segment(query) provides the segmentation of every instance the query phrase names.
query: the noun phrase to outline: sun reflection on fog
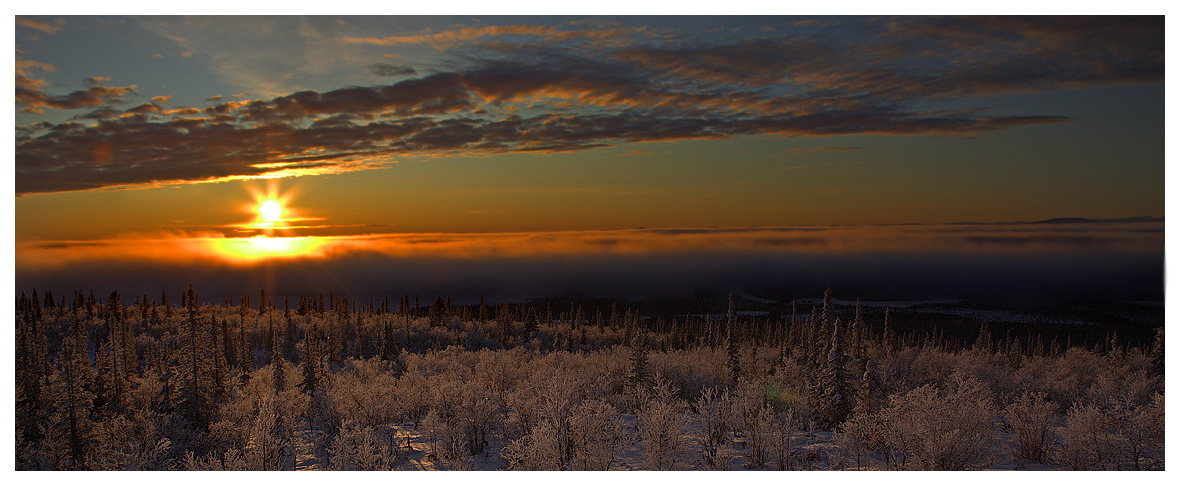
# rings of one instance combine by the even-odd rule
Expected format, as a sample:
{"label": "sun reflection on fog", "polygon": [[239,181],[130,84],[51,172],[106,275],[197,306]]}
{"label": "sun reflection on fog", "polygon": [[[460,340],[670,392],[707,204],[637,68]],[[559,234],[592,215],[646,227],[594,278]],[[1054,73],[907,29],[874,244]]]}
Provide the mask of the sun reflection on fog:
{"label": "sun reflection on fog", "polygon": [[248,238],[224,238],[208,239],[209,243],[216,254],[232,260],[251,261],[273,258],[315,257],[323,255],[323,248],[328,242],[326,238],[320,237],[271,237],[259,235]]}

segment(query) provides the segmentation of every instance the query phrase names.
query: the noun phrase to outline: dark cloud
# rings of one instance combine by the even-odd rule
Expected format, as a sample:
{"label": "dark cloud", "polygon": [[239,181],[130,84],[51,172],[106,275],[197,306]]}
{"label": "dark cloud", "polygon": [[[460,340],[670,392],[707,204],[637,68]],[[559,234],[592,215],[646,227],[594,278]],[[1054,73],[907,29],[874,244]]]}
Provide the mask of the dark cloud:
{"label": "dark cloud", "polygon": [[136,86],[116,87],[101,86],[93,85],[85,89],[75,91],[65,95],[52,96],[39,89],[25,86],[18,86],[16,88],[16,99],[17,105],[30,110],[40,110],[44,108],[67,110],[85,108],[122,103],[125,95],[135,93]]}
{"label": "dark cloud", "polygon": [[375,63],[368,66],[370,74],[383,77],[392,76],[411,76],[416,74],[416,72],[411,66],[400,66],[383,63]]}
{"label": "dark cloud", "polygon": [[118,117],[124,112],[110,107],[102,107],[83,114],[76,115],[70,119],[98,120]]}
{"label": "dark cloud", "polygon": [[[968,98],[1029,91],[1163,81],[1163,17],[921,17],[809,25],[807,35],[789,34],[725,42],[680,38],[674,42],[647,42],[636,31],[614,27],[566,32],[547,27],[477,28],[429,35],[347,40],[375,44],[430,43],[451,48],[460,60],[439,72],[390,84],[298,92],[268,99],[223,101],[222,96],[209,97],[206,109],[161,110],[162,98],[123,111],[112,108],[135,88],[94,86],[58,97],[44,93],[45,84],[26,74],[38,66],[26,61],[18,66],[17,103],[26,110],[89,108],[79,119],[100,120],[95,126],[26,127],[16,146],[17,194],[64,191],[167,182],[194,182],[259,176],[281,170],[290,175],[375,168],[396,156],[464,153],[563,152],[629,143],[771,134],[805,136],[862,134],[971,136],[1014,127],[1069,121],[1052,113],[992,113],[969,106]],[[367,67],[376,76],[417,75],[411,67],[379,63]],[[932,101],[958,103],[959,109],[930,111]],[[94,153],[105,154],[101,164],[93,162]]]}
{"label": "dark cloud", "polygon": [[150,113],[159,112],[163,109],[160,106],[154,103],[143,103],[137,106],[126,110],[125,113]]}

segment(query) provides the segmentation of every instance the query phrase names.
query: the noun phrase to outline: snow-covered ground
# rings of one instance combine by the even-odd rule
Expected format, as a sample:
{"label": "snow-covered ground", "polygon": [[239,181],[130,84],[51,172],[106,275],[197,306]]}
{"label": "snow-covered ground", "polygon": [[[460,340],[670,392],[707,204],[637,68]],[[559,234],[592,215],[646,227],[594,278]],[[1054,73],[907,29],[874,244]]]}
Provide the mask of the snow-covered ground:
{"label": "snow-covered ground", "polygon": [[[457,464],[438,461],[430,451],[430,446],[420,427],[416,429],[413,422],[396,423],[396,439],[400,445],[399,458],[392,470],[413,471],[462,470],[493,471],[509,470],[509,463],[500,455],[507,444],[501,433],[489,438],[489,444],[485,451]],[[839,447],[840,434],[822,430],[807,431],[798,430],[790,435],[791,448],[789,470],[865,470],[880,469],[880,458],[859,464]],[[697,415],[690,413],[686,415],[686,426],[681,436],[679,451],[672,470],[711,470],[704,462],[699,446],[702,435],[702,423]],[[644,471],[644,455],[635,424],[635,414],[623,414],[622,418],[630,438],[609,470],[618,471]],[[991,460],[984,469],[1041,471],[1054,469],[1047,464],[1030,462],[1015,458],[1005,447],[1011,440],[1010,434],[1000,431],[991,449]],[[328,461],[326,450],[314,446],[315,432],[303,427],[296,434],[296,470],[324,470]],[[721,456],[729,459],[725,470],[758,470],[773,471],[779,469],[773,458],[761,467],[751,467],[747,457],[749,446],[745,437],[738,433]]]}

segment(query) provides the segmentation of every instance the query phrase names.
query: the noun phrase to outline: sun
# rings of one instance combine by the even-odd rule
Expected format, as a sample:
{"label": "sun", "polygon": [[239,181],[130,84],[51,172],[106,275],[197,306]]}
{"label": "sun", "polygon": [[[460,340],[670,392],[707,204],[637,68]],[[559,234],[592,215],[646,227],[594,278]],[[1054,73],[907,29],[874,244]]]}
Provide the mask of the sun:
{"label": "sun", "polygon": [[273,231],[291,229],[289,223],[300,220],[298,212],[292,209],[289,204],[293,196],[292,192],[280,193],[278,185],[272,181],[265,191],[252,187],[250,191],[253,196],[254,203],[243,206],[243,210],[255,216],[252,221],[241,226],[247,228],[266,231],[268,236],[274,236]]}
{"label": "sun", "polygon": [[272,224],[282,221],[284,209],[282,205],[278,200],[270,199],[262,202],[257,208],[260,220]]}

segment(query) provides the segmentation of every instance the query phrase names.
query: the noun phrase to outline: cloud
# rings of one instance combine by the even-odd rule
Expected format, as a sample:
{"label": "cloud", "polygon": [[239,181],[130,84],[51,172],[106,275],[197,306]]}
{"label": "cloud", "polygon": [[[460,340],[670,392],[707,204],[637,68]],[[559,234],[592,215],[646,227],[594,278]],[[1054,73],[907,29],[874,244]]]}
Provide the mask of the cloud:
{"label": "cloud", "polygon": [[[379,63],[366,65],[373,76],[420,76],[382,84],[290,92],[276,96],[223,102],[221,94],[207,98],[207,108],[163,110],[159,101],[119,110],[112,107],[135,89],[97,86],[55,97],[31,73],[53,67],[18,60],[17,102],[25,110],[90,108],[80,119],[101,120],[88,127],[70,121],[54,127],[29,127],[16,146],[17,194],[336,172],[379,168],[400,156],[564,152],[634,143],[767,135],[818,136],[865,134],[972,136],[1024,126],[1068,122],[1070,118],[1050,113],[999,113],[972,106],[972,98],[1000,94],[1163,81],[1163,23],[1159,17],[1073,18],[931,18],[923,17],[808,25],[803,31],[755,32],[751,38],[711,40],[678,36],[647,41],[651,32],[643,28],[594,26],[573,30],[537,25],[481,26],[397,36],[353,38],[329,37],[325,28],[304,36],[307,42],[329,40],[361,45],[429,44],[453,49],[453,59],[421,76],[410,66]],[[103,146],[119,147],[102,166],[85,162]],[[818,147],[814,151],[854,150],[850,147]]]}
{"label": "cloud", "polygon": [[56,72],[56,68],[52,64],[24,59],[18,59],[15,64],[15,87],[33,90],[39,90],[48,86],[44,80],[33,76],[33,69],[44,73]]}
{"label": "cloud", "polygon": [[575,30],[562,30],[550,25],[497,25],[495,26],[479,26],[465,27],[434,33],[389,36],[380,38],[374,37],[344,37],[339,40],[347,44],[365,44],[387,46],[422,44],[428,44],[440,47],[448,47],[458,43],[470,42],[491,37],[512,36],[532,37],[534,42],[538,40],[560,42],[584,39],[601,41],[607,39],[633,34],[644,33],[645,28],[627,28],[614,26],[609,28],[595,28]]}
{"label": "cloud", "polygon": [[657,152],[646,150],[638,149],[634,149],[622,153],[619,155],[626,156],[647,156],[655,154]]}
{"label": "cloud", "polygon": [[16,105],[27,110],[40,110],[46,108],[62,110],[76,109],[122,103],[125,95],[135,93],[135,85],[120,87],[115,87],[95,85],[63,95],[53,96],[48,94],[37,87],[23,86],[19,84],[16,88]]}
{"label": "cloud", "polygon": [[159,112],[162,110],[161,107],[156,104],[152,103],[143,103],[137,106],[126,110],[125,113],[150,113]]}
{"label": "cloud", "polygon": [[369,64],[368,69],[371,75],[384,77],[389,76],[411,76],[416,74],[416,72],[411,66],[400,66],[382,63]]}
{"label": "cloud", "polygon": [[172,96],[161,95],[159,96],[155,96],[151,98],[151,102],[158,104],[164,104],[168,102],[172,99]]}
{"label": "cloud", "polygon": [[49,34],[54,34],[61,30],[65,24],[65,20],[60,18],[54,20],[52,24],[26,17],[16,16],[16,26],[26,27]]}
{"label": "cloud", "polygon": [[840,152],[859,151],[861,147],[812,147],[808,148],[800,147],[792,147],[788,153],[780,155],[787,156],[792,156],[806,153],[821,152]]}

